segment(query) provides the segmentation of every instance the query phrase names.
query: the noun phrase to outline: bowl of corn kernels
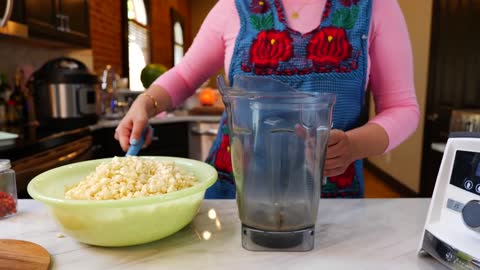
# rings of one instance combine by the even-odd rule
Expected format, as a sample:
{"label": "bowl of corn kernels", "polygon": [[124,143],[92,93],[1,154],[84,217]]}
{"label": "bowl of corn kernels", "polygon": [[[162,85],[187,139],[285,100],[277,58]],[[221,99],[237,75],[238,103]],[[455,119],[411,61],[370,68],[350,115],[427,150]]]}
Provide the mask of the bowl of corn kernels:
{"label": "bowl of corn kernels", "polygon": [[197,213],[206,191],[217,179],[217,172],[212,166],[203,162],[189,159],[170,157],[115,157],[111,158],[86,161],[67,165],[47,171],[35,177],[29,184],[27,190],[31,197],[43,203],[49,208],[51,215],[65,233],[80,242],[98,246],[126,246],[142,244],[158,240],[173,234],[191,222]]}

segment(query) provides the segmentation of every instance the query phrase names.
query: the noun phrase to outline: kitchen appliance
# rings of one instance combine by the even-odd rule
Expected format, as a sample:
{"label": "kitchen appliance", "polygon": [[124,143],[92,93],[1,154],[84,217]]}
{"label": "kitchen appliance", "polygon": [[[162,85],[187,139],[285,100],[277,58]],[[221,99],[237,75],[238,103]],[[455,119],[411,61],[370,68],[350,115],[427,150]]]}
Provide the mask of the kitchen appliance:
{"label": "kitchen appliance", "polygon": [[18,1],[10,0],[0,0],[0,17],[0,30],[0,34],[17,37],[28,38],[28,26],[24,24],[12,20],[12,15],[14,12],[14,10],[20,10],[24,8]]}
{"label": "kitchen appliance", "polygon": [[44,135],[37,132],[38,142],[34,145],[34,149],[44,149],[32,151],[29,155],[18,158],[11,153],[22,153],[28,145],[28,142],[20,142],[20,144],[14,145],[14,148],[7,152],[3,151],[2,156],[13,158],[12,166],[16,173],[17,190],[19,198],[25,198],[29,199],[30,197],[27,193],[27,186],[31,179],[43,172],[62,166],[78,162],[89,160],[99,154],[97,152],[102,150],[101,146],[96,143],[88,128],[84,128],[62,132],[56,132],[51,135],[42,136]]}
{"label": "kitchen appliance", "polygon": [[188,147],[189,145],[189,158],[202,161],[206,160],[217,134],[219,125],[218,121],[216,122],[203,122],[200,121],[196,122],[189,122],[189,129],[190,131],[188,136],[189,140]]}
{"label": "kitchen appliance", "polygon": [[332,121],[332,110],[335,100],[335,94],[305,92],[294,89],[278,81],[263,77],[236,76],[232,87],[227,87],[221,75],[217,81],[227,110],[232,164],[237,192],[237,203],[242,224],[242,245],[245,249],[253,251],[308,251],[314,248],[314,236],[322,182],[326,148]]}
{"label": "kitchen appliance", "polygon": [[54,126],[61,125],[67,128],[77,128],[96,123],[100,112],[99,91],[99,81],[96,75],[90,73],[82,62],[72,58],[62,57],[48,61],[40,69],[33,73],[30,82],[33,87],[37,117],[40,123],[46,125],[51,124]]}
{"label": "kitchen appliance", "polygon": [[447,143],[439,171],[425,226],[419,248],[419,254],[429,254],[451,269],[459,269],[480,270],[480,133],[451,133]]}

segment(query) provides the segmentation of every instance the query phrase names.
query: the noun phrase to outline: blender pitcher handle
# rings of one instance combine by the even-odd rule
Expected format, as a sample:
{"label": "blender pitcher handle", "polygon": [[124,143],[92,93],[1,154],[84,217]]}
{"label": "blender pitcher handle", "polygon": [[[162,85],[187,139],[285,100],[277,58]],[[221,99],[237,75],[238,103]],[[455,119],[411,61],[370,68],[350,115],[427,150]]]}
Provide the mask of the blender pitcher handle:
{"label": "blender pitcher handle", "polygon": [[296,135],[294,130],[290,129],[285,121],[280,118],[272,118],[264,122],[269,126],[265,130],[268,137],[264,143],[266,143],[268,155],[265,160],[269,163],[267,167],[271,169],[267,173],[269,181],[271,181],[271,188],[272,186],[271,194],[273,202],[279,207],[278,212],[283,207],[283,203],[288,192],[289,192],[292,179],[291,178],[294,171],[294,163],[289,160],[292,153],[290,147],[281,147],[294,144]]}
{"label": "blender pitcher handle", "polygon": [[223,97],[225,95],[228,88],[229,88],[226,83],[224,76],[220,75],[218,76],[217,77],[217,85],[219,88],[219,90]]}

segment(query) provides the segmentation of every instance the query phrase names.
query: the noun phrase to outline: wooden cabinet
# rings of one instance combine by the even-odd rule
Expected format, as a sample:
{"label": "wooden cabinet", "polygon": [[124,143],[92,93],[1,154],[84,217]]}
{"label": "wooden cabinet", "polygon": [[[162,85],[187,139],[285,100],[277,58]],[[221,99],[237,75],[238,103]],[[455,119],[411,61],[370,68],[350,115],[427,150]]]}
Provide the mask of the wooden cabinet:
{"label": "wooden cabinet", "polygon": [[89,23],[88,0],[45,0],[41,1],[35,0],[23,0],[25,5],[25,21],[29,28],[30,37],[43,38],[69,43],[73,45],[88,47],[90,45],[89,34]]}
{"label": "wooden cabinet", "polygon": [[90,45],[89,38],[89,19],[88,0],[58,0],[58,11],[57,15],[63,18],[64,24],[63,30],[64,34],[64,39],[69,42],[81,44],[86,45]]}
{"label": "wooden cabinet", "polygon": [[55,0],[45,0],[41,1],[33,0],[25,0],[25,12],[26,22],[29,27],[29,34],[32,36],[45,36],[49,37],[54,38],[57,33],[56,7]]}

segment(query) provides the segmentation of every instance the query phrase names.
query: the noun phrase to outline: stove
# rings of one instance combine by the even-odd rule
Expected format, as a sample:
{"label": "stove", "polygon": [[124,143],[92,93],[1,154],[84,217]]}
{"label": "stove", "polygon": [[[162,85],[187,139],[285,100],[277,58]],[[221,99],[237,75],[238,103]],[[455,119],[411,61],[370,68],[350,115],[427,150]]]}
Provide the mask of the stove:
{"label": "stove", "polygon": [[50,169],[76,162],[84,161],[94,158],[96,147],[89,127],[71,128],[64,126],[50,126],[42,125],[38,126],[30,125],[24,125],[22,126],[13,126],[1,127],[0,129],[4,131],[14,133],[19,135],[14,144],[2,146],[0,148],[0,158],[8,159],[12,162],[12,166],[16,173],[16,179],[18,195],[19,198],[30,198],[26,190],[27,185],[31,179],[41,173]]}

